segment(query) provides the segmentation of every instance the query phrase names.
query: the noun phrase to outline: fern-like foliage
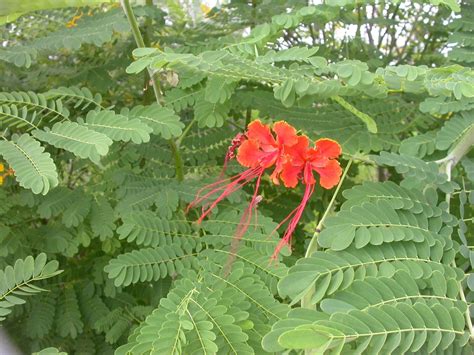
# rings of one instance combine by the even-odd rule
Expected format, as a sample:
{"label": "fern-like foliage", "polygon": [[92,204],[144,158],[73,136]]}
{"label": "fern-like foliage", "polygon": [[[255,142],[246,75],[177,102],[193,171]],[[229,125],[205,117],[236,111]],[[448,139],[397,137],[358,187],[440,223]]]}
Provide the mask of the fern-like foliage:
{"label": "fern-like foliage", "polygon": [[111,111],[104,110],[98,113],[90,110],[87,116],[85,122],[81,122],[83,125],[91,129],[104,134],[115,141],[122,141],[126,142],[131,141],[136,144],[147,142],[151,139],[149,135],[153,130],[149,127],[137,119],[128,120],[127,116],[117,115]]}
{"label": "fern-like foliage", "polygon": [[104,239],[112,237],[116,228],[115,221],[114,211],[112,207],[108,201],[103,196],[92,203],[90,216],[90,220],[92,232],[96,235],[100,236],[101,239]]}
{"label": "fern-like foliage", "polygon": [[0,117],[4,127],[15,128],[22,128],[30,130],[38,127],[45,123],[53,123],[59,121],[67,120],[69,116],[69,111],[63,106],[62,101],[58,100],[48,99],[46,95],[32,92],[4,92],[0,94]]}
{"label": "fern-like foliage", "polygon": [[60,99],[64,103],[69,104],[71,101],[73,104],[73,108],[77,108],[86,109],[91,105],[101,107],[102,98],[100,94],[94,94],[86,87],[78,88],[80,87],[61,87],[52,89],[43,94],[48,99]]}
{"label": "fern-like foliage", "polygon": [[[0,52],[0,59],[20,67],[24,66],[28,68],[37,57],[38,52],[44,51],[49,52],[56,51],[60,49],[76,50],[86,44],[91,44],[96,46],[100,46],[111,40],[114,31],[123,32],[128,31],[128,25],[122,12],[118,10],[112,10],[102,13],[97,13],[92,16],[87,16],[78,22],[78,27],[73,30],[66,28],[60,29],[44,37],[36,39],[27,45],[2,48]],[[83,6],[91,2],[77,2],[77,6]],[[70,2],[67,6],[71,6]]]}
{"label": "fern-like foliage", "polygon": [[451,60],[458,63],[462,63],[471,68],[473,65],[472,53],[474,52],[474,43],[473,39],[474,29],[473,21],[474,17],[474,9],[472,5],[469,1],[462,1],[461,12],[461,16],[453,21],[450,25],[450,27],[453,31],[448,40],[451,44],[456,44],[456,47],[451,50],[448,55]]}
{"label": "fern-like foliage", "polygon": [[14,137],[11,141],[6,140],[0,141],[0,153],[14,170],[16,178],[21,186],[30,189],[37,194],[45,194],[51,189],[58,185],[58,177],[55,165],[51,158],[49,153],[44,152],[44,148],[28,134],[24,134],[18,137]]}
{"label": "fern-like foliage", "polygon": [[22,304],[26,302],[23,297],[34,295],[45,290],[35,284],[39,281],[53,277],[62,272],[62,270],[58,270],[58,261],[53,261],[47,262],[46,254],[42,253],[35,258],[31,255],[23,259],[18,259],[13,266],[9,265],[4,269],[0,271],[0,321],[4,320],[7,315],[11,313],[13,307]]}
{"label": "fern-like foliage", "polygon": [[[473,157],[465,144],[458,164],[459,143],[471,140],[474,76],[467,53],[472,46],[470,4],[463,4],[463,13],[451,15],[460,8],[454,0],[395,1],[337,0],[306,6],[300,1],[233,1],[199,9],[176,1],[140,6],[134,1],[98,7],[47,10],[22,17],[21,13],[57,6],[92,4],[100,0],[15,1],[0,5],[0,24],[7,17],[19,19],[1,30],[0,69],[4,69],[0,101],[0,120],[3,134],[0,143],[0,267],[0,317],[9,316],[2,322],[23,353],[118,354],[314,354],[469,353],[468,335],[472,322],[469,305],[473,298],[472,202]],[[342,146],[341,166],[348,166],[337,189],[322,189],[318,181],[288,245],[272,258],[287,222],[278,225],[300,203],[304,185],[289,189],[264,177],[259,181],[259,203],[244,235],[235,238],[255,186],[252,180],[226,198],[198,225],[200,209],[185,209],[204,185],[214,182],[224,170],[227,179],[244,171],[237,160],[224,161],[232,140],[257,118],[268,124],[283,119],[313,141],[327,136]],[[67,271],[52,285],[41,279],[59,272],[46,264],[36,278],[25,271],[39,249]],[[129,22],[134,25],[134,13],[140,31],[130,31]],[[346,31],[356,23],[356,34]],[[405,23],[423,23],[413,29]],[[36,294],[40,287],[52,291]]]}
{"label": "fern-like foliage", "polygon": [[[455,349],[460,349],[465,346],[470,336],[464,330],[464,319],[460,310],[454,306],[448,307],[436,301],[428,302],[419,301],[412,304],[403,303],[385,304],[379,307],[365,311],[357,309],[346,312],[336,312],[329,315],[316,312],[312,314],[292,311],[285,323],[276,323],[274,330],[265,341],[267,351],[279,351],[285,348],[301,349],[310,348],[333,351],[339,354],[345,347],[360,353],[366,351],[372,353],[400,351],[401,352],[441,353]],[[280,346],[271,344],[277,339]],[[310,314],[315,321],[308,320]]]}
{"label": "fern-like foliage", "polygon": [[117,230],[120,239],[125,239],[129,242],[134,242],[138,245],[149,246],[153,247],[173,244],[182,242],[189,240],[188,238],[193,236],[191,227],[187,221],[181,220],[169,220],[157,217],[147,210],[143,212],[137,212],[126,215],[122,218],[123,224]]}
{"label": "fern-like foliage", "polygon": [[354,115],[348,112],[336,103],[328,102],[320,105],[316,108],[294,107],[286,108],[268,93],[258,91],[254,93],[247,93],[238,96],[245,106],[258,107],[262,114],[276,120],[283,114],[287,120],[297,127],[304,130],[316,138],[322,136],[336,139],[343,147],[345,151],[354,154],[360,151],[364,152],[386,150],[394,150],[400,143],[400,136],[406,129],[401,122],[409,120],[413,126],[422,125],[431,119],[427,116],[416,112],[416,106],[397,99],[386,100],[382,103],[376,100],[360,100],[354,102],[354,106],[370,115],[376,122],[378,129],[377,134],[369,133],[364,124]]}
{"label": "fern-like foliage", "polygon": [[440,150],[447,150],[459,140],[463,135],[468,134],[474,130],[474,114],[471,110],[471,112],[466,112],[455,116],[445,123],[443,127],[439,130],[436,139],[436,148]]}
{"label": "fern-like foliage", "polygon": [[[36,194],[41,193],[45,194],[59,183],[57,168],[41,148],[33,154],[32,149],[40,146],[38,140],[72,153],[79,158],[89,159],[98,165],[101,158],[107,155],[113,141],[139,143],[150,142],[150,134],[157,134],[167,139],[179,136],[184,126],[172,109],[155,105],[134,107],[131,111],[124,109],[122,115],[106,109],[101,104],[101,96],[92,94],[87,88],[71,88],[61,87],[42,94],[20,92],[0,93],[0,118],[8,132],[31,131],[31,135],[24,134],[20,137],[5,135],[0,149],[0,153],[16,172],[16,176],[21,186],[30,189]],[[71,121],[71,112],[87,112],[84,118],[78,117],[76,122]]]}
{"label": "fern-like foliage", "polygon": [[175,114],[173,110],[154,104],[156,105],[144,106],[138,106],[127,112],[126,110],[121,112],[130,118],[134,118],[139,120],[151,127],[153,134],[161,135],[163,138],[168,139],[179,136],[182,132],[184,125],[180,120],[180,118]]}
{"label": "fern-like foliage", "polygon": [[25,331],[28,337],[32,339],[41,338],[45,337],[52,329],[53,327],[56,310],[55,308],[57,304],[56,295],[55,293],[50,293],[48,294],[42,294],[35,297],[29,302],[28,317],[26,321],[26,327]]}
{"label": "fern-like foliage", "polygon": [[160,247],[136,250],[129,253],[119,255],[116,259],[112,259],[104,269],[110,278],[113,278],[115,286],[127,286],[134,283],[156,280],[169,276],[176,276],[186,270],[197,267],[194,248],[192,244],[188,243],[183,243],[181,247],[175,244],[168,246],[165,245]]}
{"label": "fern-like foliage", "polygon": [[423,158],[426,156],[432,155],[436,149],[436,132],[431,131],[424,134],[422,134],[412,137],[410,137],[402,141],[399,148],[399,153],[407,155],[417,156],[415,157]]}
{"label": "fern-like foliage", "polygon": [[[129,343],[117,350],[118,354],[126,354],[138,352],[145,353],[150,352],[179,354],[185,352],[198,350],[204,352],[240,354],[254,354],[255,350],[246,343],[249,338],[244,329],[235,323],[244,321],[250,316],[256,325],[260,317],[267,317],[271,319],[278,319],[287,313],[288,307],[276,302],[257,277],[243,276],[243,267],[242,263],[237,263],[232,273],[225,278],[219,275],[219,269],[215,264],[211,268],[212,272],[202,275],[188,272],[182,280],[178,282],[167,298],[162,300],[159,307],[151,314],[132,336]],[[211,289],[211,293],[203,291],[208,287]],[[247,309],[246,313],[241,309]]]}
{"label": "fern-like foliage", "polygon": [[406,179],[402,182],[402,186],[420,189],[424,186],[431,186],[438,187],[445,192],[451,192],[457,188],[457,184],[448,180],[446,174],[439,172],[438,165],[434,162],[426,162],[419,158],[412,156],[385,152],[381,152],[379,156],[374,156],[373,158],[378,164],[395,167],[396,171],[404,175]]}
{"label": "fern-like foliage", "polygon": [[81,318],[77,296],[74,288],[67,288],[61,295],[58,301],[57,316],[57,322],[56,322],[58,334],[64,337],[69,336],[74,339],[78,336],[78,334],[82,333],[84,325]]}
{"label": "fern-like foliage", "polygon": [[107,154],[110,146],[113,143],[112,140],[105,135],[91,130],[76,123],[72,122],[56,123],[51,129],[37,130],[32,132],[33,136],[38,139],[46,142],[55,146],[72,152],[76,155],[82,158],[88,158],[94,162],[98,162],[100,157]]}
{"label": "fern-like foliage", "polygon": [[314,252],[309,258],[300,259],[279,282],[278,289],[281,296],[291,298],[293,305],[304,298],[305,305],[319,305],[320,312],[297,308],[290,312],[287,319],[277,322],[263,340],[263,346],[268,351],[282,351],[286,349],[316,349],[320,351],[330,350],[339,353],[344,351],[369,352],[427,352],[458,351],[464,348],[470,336],[465,330],[465,312],[468,306],[459,296],[459,284],[463,278],[463,271],[453,266],[458,244],[451,239],[452,227],[457,221],[446,212],[444,203],[437,204],[437,191],[429,188],[424,194],[416,190],[410,190],[389,182],[381,183],[367,183],[346,191],[344,195],[348,200],[336,216],[328,218],[325,227],[319,236],[318,243],[327,250]]}

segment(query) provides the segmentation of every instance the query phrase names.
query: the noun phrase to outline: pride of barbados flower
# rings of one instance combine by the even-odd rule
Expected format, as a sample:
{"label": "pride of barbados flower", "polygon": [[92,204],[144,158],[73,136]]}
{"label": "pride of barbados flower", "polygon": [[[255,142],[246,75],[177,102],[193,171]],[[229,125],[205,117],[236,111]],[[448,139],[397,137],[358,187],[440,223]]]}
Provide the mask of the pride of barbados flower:
{"label": "pride of barbados flower", "polygon": [[276,248],[272,257],[276,258],[284,245],[290,244],[292,235],[313,192],[318,179],[314,175],[315,171],[319,177],[319,185],[327,190],[338,184],[342,171],[337,160],[341,153],[341,148],[337,142],[329,139],[320,139],[311,146],[307,136],[298,134],[295,128],[283,121],[275,122],[272,127],[264,124],[259,120],[255,120],[248,125],[247,130],[244,134],[238,134],[229,148],[224,163],[224,170],[229,159],[236,158],[237,162],[247,169],[241,173],[229,178],[223,178],[223,173],[219,180],[199,190],[194,200],[188,205],[188,210],[202,203],[202,213],[198,220],[199,224],[214,208],[218,203],[234,192],[256,179],[255,188],[250,202],[242,216],[235,233],[235,240],[240,240],[247,230],[254,212],[261,199],[258,192],[263,174],[269,169],[273,170],[270,175],[271,182],[278,185],[282,182],[286,188],[295,188],[299,182],[305,185],[305,192],[299,205],[278,225],[277,229],[287,221],[290,220],[281,241]]}

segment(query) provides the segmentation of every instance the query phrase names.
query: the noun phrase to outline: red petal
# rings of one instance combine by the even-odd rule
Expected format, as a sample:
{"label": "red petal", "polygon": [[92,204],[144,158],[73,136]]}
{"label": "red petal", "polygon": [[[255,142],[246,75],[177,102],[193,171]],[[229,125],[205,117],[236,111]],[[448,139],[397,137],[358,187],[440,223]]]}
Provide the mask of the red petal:
{"label": "red petal", "polygon": [[263,124],[260,120],[254,120],[248,125],[246,134],[249,139],[253,139],[257,141],[262,145],[276,145],[276,142],[274,138],[268,125]]}
{"label": "red petal", "polygon": [[308,138],[305,136],[298,136],[296,144],[290,147],[285,147],[284,151],[286,156],[286,161],[283,165],[280,176],[286,187],[292,188],[296,186],[298,182],[298,177],[302,170],[305,164],[305,158],[308,150],[309,142]]}
{"label": "red petal", "polygon": [[320,184],[324,189],[329,189],[335,186],[339,183],[340,177],[342,173],[342,170],[339,164],[336,160],[330,160],[326,166],[322,167],[314,168],[320,176]]}
{"label": "red petal", "polygon": [[285,187],[292,188],[296,187],[298,183],[298,177],[302,170],[303,166],[292,165],[291,163],[288,163],[284,165],[282,172],[281,171],[280,177],[283,182],[285,186]]}
{"label": "red petal", "polygon": [[297,132],[295,128],[284,121],[277,121],[273,126],[273,130],[276,134],[278,143],[282,145],[291,146],[297,143],[298,139]]}
{"label": "red petal", "polygon": [[320,156],[332,159],[337,158],[341,155],[342,151],[342,150],[339,144],[335,141],[330,139],[325,138],[319,140],[315,142],[315,147]]}
{"label": "red petal", "polygon": [[237,156],[237,161],[243,166],[252,168],[258,166],[262,157],[262,153],[259,149],[259,144],[256,140],[250,139],[245,141],[244,141],[238,149]]}
{"label": "red petal", "polygon": [[290,156],[292,161],[296,164],[303,165],[306,158],[307,154],[309,150],[308,148],[309,146],[309,139],[305,136],[298,136],[297,139],[297,143],[294,145],[289,147],[285,147],[284,152],[286,155]]}

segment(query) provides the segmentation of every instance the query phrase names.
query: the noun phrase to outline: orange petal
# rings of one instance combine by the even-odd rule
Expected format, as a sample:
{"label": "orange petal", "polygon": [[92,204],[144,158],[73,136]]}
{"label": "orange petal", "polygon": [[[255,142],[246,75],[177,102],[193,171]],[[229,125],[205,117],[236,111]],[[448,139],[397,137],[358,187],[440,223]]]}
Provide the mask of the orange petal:
{"label": "orange petal", "polygon": [[252,168],[258,166],[263,153],[259,149],[259,144],[256,140],[248,139],[242,143],[238,149],[237,156],[237,161],[243,166]]}
{"label": "orange petal", "polygon": [[325,167],[328,163],[329,159],[321,154],[319,150],[316,148],[309,148],[307,151],[306,158],[307,160],[310,164],[313,170],[314,169],[321,167]]}
{"label": "orange petal", "polygon": [[285,186],[285,187],[292,188],[296,187],[298,183],[298,178],[303,168],[303,165],[299,166],[291,164],[292,163],[289,163],[285,164],[281,172],[280,177],[283,182]]}
{"label": "orange petal", "polygon": [[342,173],[342,170],[339,164],[336,160],[330,160],[325,167],[320,167],[314,168],[320,176],[320,184],[324,189],[329,189],[335,186],[339,183],[340,177]]}
{"label": "orange petal", "polygon": [[315,146],[317,150],[317,151],[322,157],[329,158],[336,158],[340,156],[342,152],[342,150],[339,144],[335,141],[330,139],[324,138],[325,139],[320,139],[315,142]]}
{"label": "orange petal", "polygon": [[276,134],[278,143],[283,145],[290,146],[294,145],[298,142],[298,138],[296,129],[295,128],[284,121],[277,121],[273,126],[273,130]]}
{"label": "orange petal", "polygon": [[284,149],[284,153],[292,158],[290,159],[293,160],[295,164],[303,165],[307,154],[309,145],[309,140],[307,137],[303,135],[304,136],[298,136],[297,139],[297,143],[294,145],[289,147],[285,147]]}
{"label": "orange petal", "polygon": [[263,145],[276,145],[276,143],[269,126],[264,124],[259,120],[254,120],[248,125],[246,134],[249,139],[253,139],[257,141]]}

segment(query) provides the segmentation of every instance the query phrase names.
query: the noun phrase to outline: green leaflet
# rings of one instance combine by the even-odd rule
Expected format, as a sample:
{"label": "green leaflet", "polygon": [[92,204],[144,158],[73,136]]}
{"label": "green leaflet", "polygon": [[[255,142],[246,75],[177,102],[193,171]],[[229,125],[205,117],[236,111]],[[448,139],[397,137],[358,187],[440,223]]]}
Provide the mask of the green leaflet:
{"label": "green leaflet", "polygon": [[85,121],[79,122],[90,129],[104,134],[113,140],[126,142],[131,141],[137,144],[149,142],[150,138],[150,134],[154,130],[139,119],[129,119],[125,116],[116,114],[112,111],[104,110],[99,112],[89,111],[86,117]]}
{"label": "green leaflet", "polygon": [[67,355],[67,353],[65,352],[60,351],[56,348],[52,347],[47,347],[49,348],[45,348],[37,352],[34,352],[33,355]]}
{"label": "green leaflet", "polygon": [[8,163],[15,171],[15,176],[20,185],[31,190],[36,194],[41,194],[45,195],[48,191],[58,185],[58,177],[56,168],[49,154],[44,152],[44,148],[40,146],[39,142],[35,140],[28,134],[23,135],[15,138],[11,141],[4,140],[0,142],[0,153]]}
{"label": "green leaflet", "polygon": [[61,100],[52,100],[48,98],[43,94],[37,94],[33,92],[6,92],[0,93],[0,114],[1,122],[7,127],[12,129],[23,128],[29,130],[40,127],[43,123],[53,123],[59,121],[67,120],[69,116],[69,112],[63,105]]}
{"label": "green leaflet", "polygon": [[56,323],[57,329],[56,331],[63,337],[69,336],[74,339],[81,333],[82,333],[84,325],[81,319],[81,315],[78,302],[77,296],[74,288],[66,288],[62,293],[59,298],[57,307],[58,311],[58,322]]}
{"label": "green leaflet", "polygon": [[443,192],[451,192],[458,188],[457,184],[447,180],[446,174],[440,172],[437,164],[433,162],[426,162],[416,157],[403,154],[398,154],[383,152],[381,152],[379,156],[372,156],[378,165],[386,165],[395,167],[397,172],[405,175],[405,179],[402,183],[402,187],[422,189],[425,186],[432,186],[440,188]]}
{"label": "green leaflet", "polygon": [[[149,211],[133,212],[122,217],[123,224],[117,230],[120,239],[125,239],[129,242],[135,242],[137,245],[150,246],[154,247],[168,245],[194,238],[191,227],[187,221],[178,219],[174,220],[170,220],[158,217]],[[172,238],[176,236],[177,238]]]}
{"label": "green leaflet", "polygon": [[213,103],[205,101],[198,101],[195,106],[195,118],[197,121],[200,128],[207,127],[211,128],[216,127],[222,127],[227,118],[227,116],[230,110],[230,107],[227,102],[226,104]]}
{"label": "green leaflet", "polygon": [[73,122],[65,122],[63,123],[57,123],[50,129],[40,130],[36,130],[32,133],[36,138],[49,143],[57,147],[70,151],[80,158],[88,158],[98,164],[100,157],[108,154],[109,146],[113,143],[112,140],[102,133],[96,132],[78,124]]}
{"label": "green leaflet", "polygon": [[335,250],[342,250],[353,244],[358,248],[363,248],[366,244],[379,245],[386,243],[396,241],[407,241],[422,242],[427,241],[432,247],[438,238],[439,229],[430,228],[426,216],[422,215],[418,215],[413,219],[414,215],[398,212],[392,208],[389,202],[381,200],[375,203],[363,203],[359,206],[355,206],[347,211],[341,211],[338,216],[329,218],[325,224],[326,227],[319,237],[318,241],[321,246]]}
{"label": "green leaflet", "polygon": [[[278,343],[281,348],[298,349],[314,348],[320,350],[331,349],[338,353],[344,348],[352,348],[359,352],[367,351],[373,352],[398,350],[402,352],[411,351],[432,352],[436,349],[445,350],[455,342],[456,347],[463,347],[468,339],[467,333],[464,332],[464,322],[461,312],[455,308],[446,308],[436,302],[430,307],[421,302],[412,305],[401,303],[394,305],[385,305],[366,313],[359,310],[352,310],[346,313],[340,312],[333,313],[328,319],[315,319],[314,323],[300,321],[298,326],[298,317],[292,317],[294,325],[293,329],[284,328],[280,330],[277,322],[274,329],[279,332]],[[345,342],[349,338],[353,342]]]}
{"label": "green leaflet", "polygon": [[[288,275],[282,278],[278,285],[279,294],[284,297],[289,296],[295,304],[314,286],[318,292],[313,295],[311,302],[318,303],[327,296],[339,290],[343,290],[348,287],[356,280],[361,280],[370,276],[384,276],[391,277],[398,270],[403,270],[408,272],[413,279],[429,279],[435,269],[443,273],[448,277],[456,279],[460,276],[458,270],[440,263],[437,255],[442,254],[442,248],[440,244],[430,248],[427,243],[417,244],[410,242],[399,242],[385,245],[383,247],[369,246],[359,250],[354,248],[347,249],[342,252],[317,252],[310,258],[301,260],[288,270]],[[433,256],[427,258],[429,254]]]}
{"label": "green leaflet", "polygon": [[138,119],[153,129],[153,134],[161,135],[163,138],[168,139],[181,135],[184,124],[180,122],[180,118],[170,109],[155,104],[148,106],[137,106],[128,112],[124,110],[122,113],[132,119],[134,118]]}
{"label": "green leaflet", "polygon": [[18,259],[13,266],[9,265],[4,270],[0,270],[0,321],[3,321],[7,315],[11,313],[11,307],[22,304],[26,302],[22,297],[27,296],[31,296],[45,290],[35,285],[38,281],[59,275],[63,271],[58,269],[58,261],[51,261],[47,263],[46,254],[42,253],[35,258],[31,255],[24,259]]}
{"label": "green leaflet", "polygon": [[446,122],[442,128],[438,132],[436,138],[436,148],[440,150],[447,150],[459,140],[463,135],[467,134],[473,130],[474,124],[474,114],[471,112],[467,112],[460,115],[456,115]]}
{"label": "green leaflet", "polygon": [[182,246],[175,244],[169,246],[165,245],[160,247],[135,250],[133,252],[119,255],[116,259],[112,259],[103,270],[108,274],[109,278],[114,279],[115,286],[127,286],[134,283],[148,281],[156,281],[169,275],[175,276],[180,274],[184,270],[192,268],[196,268],[196,262],[194,249],[194,245],[189,243],[183,243]]}
{"label": "green leaflet", "polygon": [[101,107],[102,97],[99,93],[94,94],[86,87],[78,88],[80,87],[61,87],[50,90],[43,94],[47,99],[53,98],[57,100],[58,98],[67,102],[71,101],[74,102],[74,108],[81,107],[83,110],[93,105],[92,109],[96,107]]}

